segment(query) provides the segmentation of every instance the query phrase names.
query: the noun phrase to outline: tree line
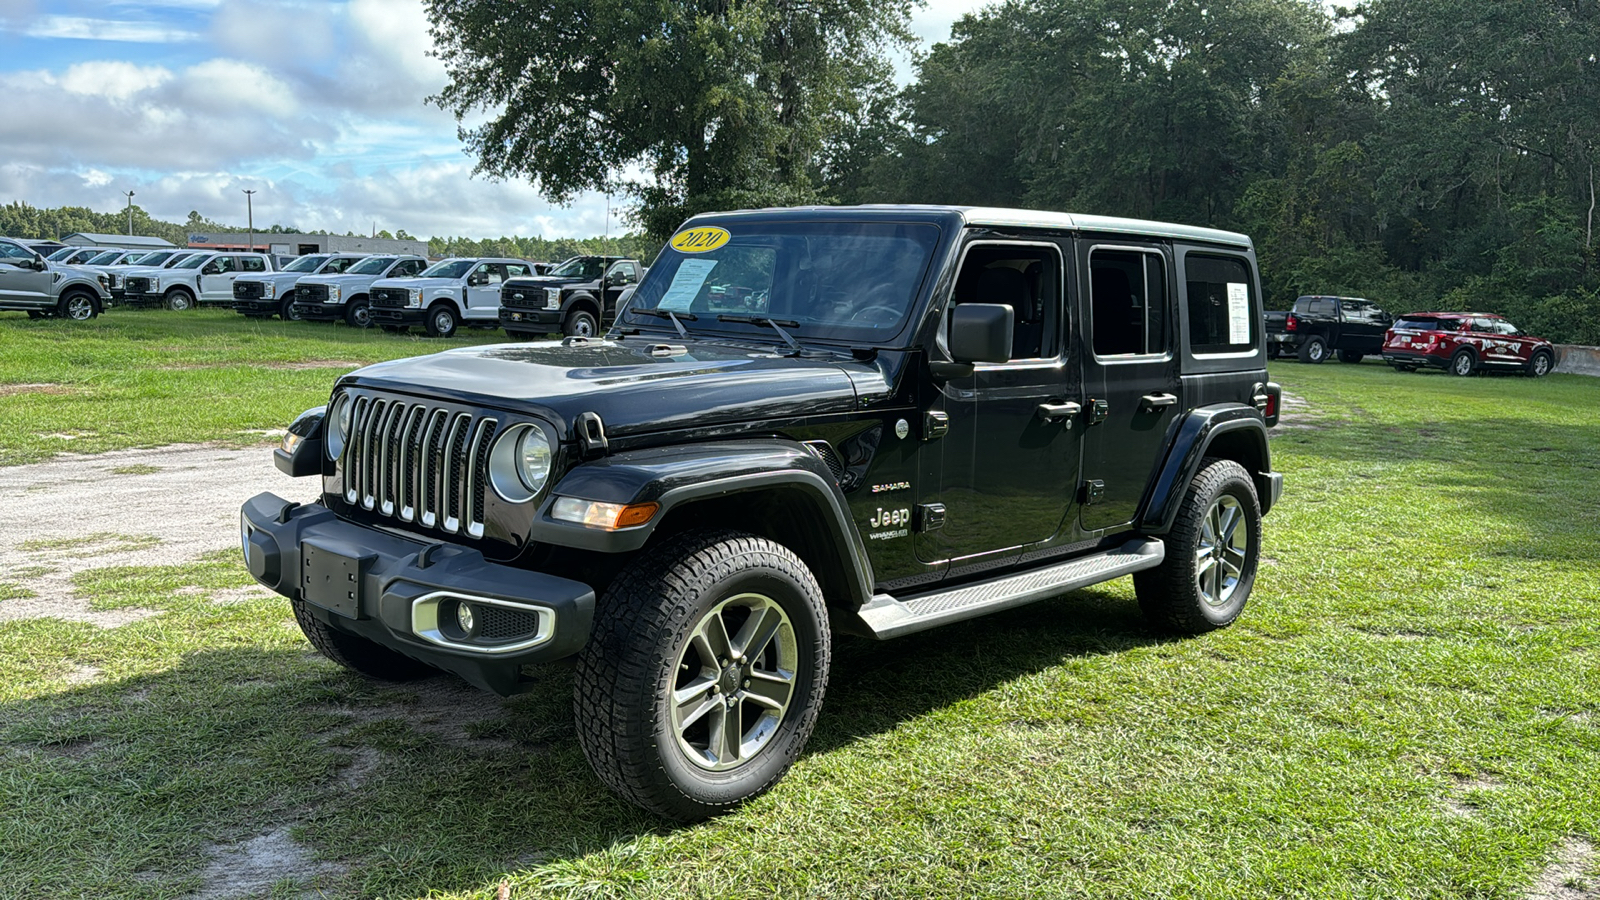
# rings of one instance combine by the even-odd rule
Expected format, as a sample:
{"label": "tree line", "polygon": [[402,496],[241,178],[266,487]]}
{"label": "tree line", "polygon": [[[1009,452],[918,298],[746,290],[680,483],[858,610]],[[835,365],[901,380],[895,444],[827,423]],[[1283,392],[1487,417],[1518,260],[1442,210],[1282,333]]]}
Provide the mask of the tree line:
{"label": "tree line", "polygon": [[435,46],[451,81],[432,101],[477,124],[460,135],[485,174],[528,179],[555,200],[589,188],[628,191],[645,233],[660,241],[687,215],[710,209],[808,202],[918,202],[1029,207],[1166,220],[1247,232],[1256,242],[1269,307],[1284,308],[1301,293],[1362,294],[1396,313],[1431,308],[1492,311],[1556,340],[1600,344],[1600,283],[1595,244],[1595,164],[1600,146],[1600,0],[1369,0],[1330,10],[1319,0],[1008,0],[961,19],[949,39],[919,57],[911,84],[898,90],[889,83],[889,51],[907,44],[908,3],[861,0],[430,0]]}
{"label": "tree line", "polygon": [[[634,232],[620,237],[558,238],[503,236],[498,238],[434,237],[427,240],[430,256],[495,256],[557,262],[578,255],[609,255],[651,260],[662,242]],[[22,238],[57,239],[71,233],[128,234],[128,210],[103,213],[80,207],[39,208],[17,200],[0,206],[0,235]],[[179,246],[187,246],[190,233],[244,233],[247,228],[213,221],[192,210],[186,222],[181,224],[151,218],[140,206],[132,206],[132,230],[135,235],[159,237]],[[331,234],[326,230],[306,231],[288,225],[258,226],[256,234]],[[392,234],[386,230],[376,233],[378,237],[417,240],[402,229]]]}

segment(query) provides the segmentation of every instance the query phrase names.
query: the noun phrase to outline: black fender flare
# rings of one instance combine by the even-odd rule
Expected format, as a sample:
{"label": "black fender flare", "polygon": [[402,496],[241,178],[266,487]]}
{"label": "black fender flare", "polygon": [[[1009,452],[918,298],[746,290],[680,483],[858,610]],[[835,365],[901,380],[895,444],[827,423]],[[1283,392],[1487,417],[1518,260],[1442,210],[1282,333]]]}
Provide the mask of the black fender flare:
{"label": "black fender flare", "polygon": [[603,325],[604,311],[598,298],[586,290],[580,290],[564,300],[561,309],[563,323],[567,316],[575,309],[586,307],[595,315],[597,323]]}
{"label": "black fender flare", "polygon": [[[566,473],[542,501],[528,532],[531,541],[606,553],[627,553],[638,550],[675,511],[700,501],[731,498],[741,494],[783,491],[786,502],[804,503],[795,509],[820,526],[825,543],[842,568],[831,580],[844,600],[855,608],[872,598],[873,573],[864,542],[853,523],[845,496],[823,461],[796,441],[773,438],[732,442],[707,442],[622,452],[581,464]],[[622,504],[656,502],[662,507],[647,524],[608,532],[555,519],[550,515],[556,499],[563,497]]]}
{"label": "black fender flare", "polygon": [[1263,514],[1269,510],[1276,499],[1265,420],[1259,410],[1242,404],[1228,403],[1196,408],[1174,424],[1167,454],[1135,520],[1142,534],[1163,534],[1169,531],[1177,515],[1187,489],[1214,445],[1222,438],[1230,451],[1227,455],[1238,460],[1251,474],[1256,483]]}

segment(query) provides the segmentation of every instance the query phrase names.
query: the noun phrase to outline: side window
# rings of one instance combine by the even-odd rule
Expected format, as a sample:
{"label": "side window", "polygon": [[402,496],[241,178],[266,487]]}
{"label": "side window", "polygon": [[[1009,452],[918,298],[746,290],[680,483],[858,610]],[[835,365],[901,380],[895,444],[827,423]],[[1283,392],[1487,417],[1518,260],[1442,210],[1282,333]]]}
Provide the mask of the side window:
{"label": "side window", "polygon": [[425,261],[421,260],[412,260],[408,262],[405,274],[409,276],[418,274],[426,269],[427,265]]}
{"label": "side window", "polygon": [[486,264],[479,267],[478,271],[486,276],[488,285],[496,285],[504,282],[504,266],[501,264]]}
{"label": "side window", "polygon": [[505,267],[508,278],[521,277],[529,275],[529,267],[521,264],[507,264]]}
{"label": "side window", "polygon": [[1057,336],[1061,331],[1063,269],[1061,253],[1055,244],[1005,243],[975,243],[968,246],[951,298],[952,305],[964,303],[1002,304],[1010,306],[1014,314],[1013,344],[1011,354],[1013,360],[1052,358],[1057,355]]}
{"label": "side window", "polygon": [[245,257],[240,260],[242,271],[249,272],[263,272],[267,270],[263,259],[256,257]]}
{"label": "side window", "polygon": [[1096,249],[1090,252],[1090,312],[1093,350],[1098,357],[1163,355],[1170,349],[1166,267],[1161,253],[1137,249]]}
{"label": "side window", "polygon": [[7,242],[0,242],[0,258],[8,259],[23,260],[33,259],[34,254],[25,247]]}
{"label": "side window", "polygon": [[337,257],[330,260],[322,271],[327,274],[335,274],[342,273],[348,269],[358,259]]}
{"label": "side window", "polygon": [[218,257],[213,263],[219,273],[227,273],[236,271],[236,265],[237,259],[234,257]]}
{"label": "side window", "polygon": [[1261,314],[1247,262],[1241,258],[1190,254],[1186,258],[1186,294],[1190,351],[1196,354],[1209,354],[1249,352],[1257,345]]}

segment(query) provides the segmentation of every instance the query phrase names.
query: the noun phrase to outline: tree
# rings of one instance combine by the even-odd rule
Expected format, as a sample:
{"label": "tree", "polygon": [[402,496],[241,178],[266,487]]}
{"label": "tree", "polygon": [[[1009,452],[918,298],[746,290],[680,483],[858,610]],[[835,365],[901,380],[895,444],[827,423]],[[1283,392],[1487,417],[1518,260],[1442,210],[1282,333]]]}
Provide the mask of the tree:
{"label": "tree", "polygon": [[430,100],[463,120],[480,109],[491,113],[487,122],[458,130],[480,173],[497,178],[529,178],[552,202],[567,202],[581,190],[624,190],[638,201],[632,215],[652,236],[665,237],[687,216],[700,211],[808,201],[818,197],[812,178],[826,141],[839,121],[850,118],[881,83],[888,48],[908,41],[908,0],[428,0],[436,53],[445,63],[451,82]]}

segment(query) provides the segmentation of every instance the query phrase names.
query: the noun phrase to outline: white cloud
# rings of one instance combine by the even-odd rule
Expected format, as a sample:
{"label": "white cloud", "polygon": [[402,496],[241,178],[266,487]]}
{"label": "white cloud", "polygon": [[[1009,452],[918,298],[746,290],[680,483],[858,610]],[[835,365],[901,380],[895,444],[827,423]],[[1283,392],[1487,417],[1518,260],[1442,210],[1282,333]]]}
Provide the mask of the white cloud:
{"label": "white cloud", "polygon": [[173,77],[171,71],[160,66],[144,67],[121,61],[93,61],[77,64],[69,68],[60,79],[61,87],[74,94],[106,97],[125,101],[134,95],[165,83]]}
{"label": "white cloud", "polygon": [[177,29],[155,22],[124,21],[68,16],[45,16],[27,26],[25,33],[28,37],[143,43],[173,43],[197,40],[200,36],[195,32]]}
{"label": "white cloud", "polygon": [[236,60],[219,58],[206,61],[184,71],[182,90],[183,108],[187,110],[211,110],[225,115],[241,111],[259,112],[270,116],[291,117],[300,109],[293,89],[281,79],[261,66]]}

